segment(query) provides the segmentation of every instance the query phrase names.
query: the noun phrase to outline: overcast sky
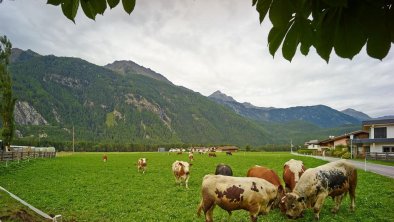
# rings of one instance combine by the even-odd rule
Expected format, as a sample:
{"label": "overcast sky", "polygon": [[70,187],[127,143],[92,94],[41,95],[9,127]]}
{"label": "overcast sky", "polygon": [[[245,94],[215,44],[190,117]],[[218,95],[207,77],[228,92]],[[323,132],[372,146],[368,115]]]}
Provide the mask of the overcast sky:
{"label": "overcast sky", "polygon": [[352,60],[342,59],[333,54],[328,65],[312,48],[307,58],[298,52],[291,63],[283,58],[280,49],[274,59],[269,53],[267,45],[267,36],[272,24],[268,21],[260,25],[257,11],[251,5],[252,0],[186,0],[138,1],[134,11],[131,15],[127,15],[120,6],[105,12],[104,16],[98,15],[95,21],[89,19],[79,9],[75,24],[63,15],[60,7],[45,4],[45,0],[4,0],[0,5],[0,35],[7,35],[15,48],[30,49],[42,55],[49,55],[79,57],[98,65],[104,65],[117,60],[131,60],[143,66],[148,67],[160,73],[177,85],[181,85],[207,96],[218,90],[241,102],[249,102],[257,106],[282,108],[323,104],[338,110],[353,108],[374,117],[394,114],[394,50],[382,61],[367,57],[365,48]]}

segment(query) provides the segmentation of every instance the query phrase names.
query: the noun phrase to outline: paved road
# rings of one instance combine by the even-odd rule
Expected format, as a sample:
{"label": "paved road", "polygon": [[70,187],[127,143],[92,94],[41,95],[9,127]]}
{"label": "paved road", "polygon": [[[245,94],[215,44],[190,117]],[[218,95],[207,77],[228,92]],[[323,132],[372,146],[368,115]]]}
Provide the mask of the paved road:
{"label": "paved road", "polygon": [[[389,177],[394,179],[394,168],[393,166],[389,166],[378,164],[369,163],[367,160],[367,163],[358,161],[351,160],[347,160],[350,162],[354,165],[359,169],[360,169],[372,172],[385,176]],[[291,153],[294,155],[304,156],[313,157],[319,159],[325,160],[330,162],[335,161],[340,159],[341,158],[325,157],[319,156],[303,155],[296,153]]]}

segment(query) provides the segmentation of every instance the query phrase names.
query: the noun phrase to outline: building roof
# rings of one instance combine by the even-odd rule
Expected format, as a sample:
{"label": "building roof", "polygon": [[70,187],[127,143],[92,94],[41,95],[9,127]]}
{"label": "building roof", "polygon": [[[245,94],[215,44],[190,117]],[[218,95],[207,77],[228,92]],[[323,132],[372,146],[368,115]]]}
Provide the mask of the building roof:
{"label": "building roof", "polygon": [[370,133],[367,131],[362,130],[358,130],[356,131],[355,131],[343,134],[343,135],[338,136],[324,140],[320,141],[320,145],[322,143],[326,143],[334,141],[345,138],[350,137],[350,135],[356,135],[354,136],[365,133],[368,134]]}
{"label": "building roof", "polygon": [[317,140],[312,140],[305,142],[305,145],[308,145],[311,144],[309,145],[313,144],[317,144],[320,142]]}
{"label": "building roof", "polygon": [[362,121],[362,125],[364,126],[368,125],[381,124],[394,124],[394,119],[392,118],[390,119],[378,119],[372,120]]}

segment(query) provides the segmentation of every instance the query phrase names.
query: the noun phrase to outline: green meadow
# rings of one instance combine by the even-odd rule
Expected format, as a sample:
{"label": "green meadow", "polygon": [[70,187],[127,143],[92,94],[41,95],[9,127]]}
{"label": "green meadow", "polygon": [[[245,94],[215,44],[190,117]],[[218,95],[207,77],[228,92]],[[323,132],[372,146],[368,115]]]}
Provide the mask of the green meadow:
{"label": "green meadow", "polygon": [[[49,214],[63,214],[63,221],[205,221],[204,217],[198,218],[196,212],[200,199],[200,186],[204,175],[214,173],[216,165],[221,162],[231,165],[235,176],[245,176],[248,169],[255,165],[261,165],[274,169],[282,178],[283,164],[291,158],[302,160],[308,169],[326,163],[313,158],[293,156],[287,153],[268,153],[264,152],[248,153],[240,152],[228,157],[223,153],[219,153],[216,158],[203,155],[195,154],[189,182],[189,189],[175,184],[175,180],[171,170],[171,164],[176,160],[187,160],[187,154],[178,155],[173,153],[107,153],[108,159],[106,163],[102,162],[102,153],[60,153],[55,159],[37,159],[29,162],[13,163],[7,167],[1,162],[0,169],[0,185],[7,189],[34,206]],[[327,198],[320,215],[321,221],[394,221],[394,180],[386,177],[358,170],[358,184],[356,192],[356,212],[349,212],[349,197],[345,197],[338,214],[334,215],[329,211],[334,203],[331,198]],[[278,209],[274,209],[267,215],[259,217],[258,221],[291,221],[281,214]],[[139,157],[145,157],[149,160],[146,174],[137,173],[136,162]],[[231,221],[249,221],[248,213],[242,210],[232,212]],[[214,221],[227,221],[228,213],[217,206],[214,211]],[[313,221],[313,210],[307,210],[304,217],[296,221]],[[5,199],[0,197],[0,203]]]}

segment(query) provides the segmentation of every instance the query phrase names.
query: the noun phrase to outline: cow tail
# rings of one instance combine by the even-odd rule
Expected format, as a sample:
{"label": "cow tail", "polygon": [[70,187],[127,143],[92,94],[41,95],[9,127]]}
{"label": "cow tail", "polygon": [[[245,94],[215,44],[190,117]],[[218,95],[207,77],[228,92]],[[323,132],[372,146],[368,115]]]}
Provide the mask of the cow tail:
{"label": "cow tail", "polygon": [[203,207],[203,200],[202,198],[197,211],[197,216],[200,217],[201,215],[201,211]]}

